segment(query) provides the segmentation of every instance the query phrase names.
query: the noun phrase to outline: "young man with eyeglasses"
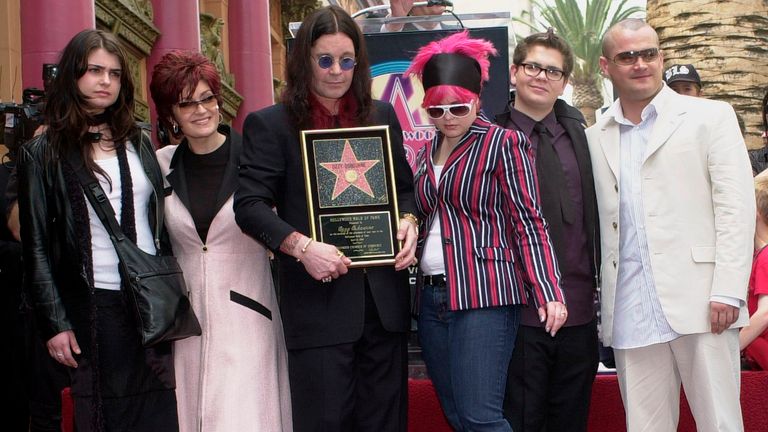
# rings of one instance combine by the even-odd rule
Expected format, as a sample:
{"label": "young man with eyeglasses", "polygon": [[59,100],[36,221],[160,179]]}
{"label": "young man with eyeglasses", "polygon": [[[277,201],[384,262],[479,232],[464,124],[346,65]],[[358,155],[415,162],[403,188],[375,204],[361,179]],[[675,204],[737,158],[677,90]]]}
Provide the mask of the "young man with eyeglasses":
{"label": "young man with eyeglasses", "polygon": [[562,278],[562,286],[569,312],[567,321],[557,334],[551,335],[540,320],[540,311],[533,307],[524,308],[509,371],[505,402],[505,415],[515,431],[586,431],[592,384],[598,367],[598,347],[594,301],[595,297],[597,259],[596,248],[596,204],[590,158],[584,133],[585,123],[582,113],[557,97],[562,95],[573,67],[574,59],[570,45],[551,30],[530,35],[515,47],[511,69],[511,80],[516,89],[512,94],[508,110],[496,117],[496,122],[510,129],[520,130],[529,137],[536,156],[536,165],[542,210],[548,226]]}
{"label": "young man with eyeglasses", "polygon": [[601,278],[602,342],[614,348],[620,387],[626,413],[628,431],[673,431],[677,429],[681,381],[699,431],[743,431],[743,425],[739,399],[740,371],[738,328],[747,324],[746,296],[752,258],[755,223],[755,200],[746,149],[733,109],[727,103],[678,95],[662,82],[663,60],[656,31],[640,19],[626,19],[609,28],[604,37],[600,67],[610,79],[619,97],[596,124],[587,130],[598,201],[602,257]]}

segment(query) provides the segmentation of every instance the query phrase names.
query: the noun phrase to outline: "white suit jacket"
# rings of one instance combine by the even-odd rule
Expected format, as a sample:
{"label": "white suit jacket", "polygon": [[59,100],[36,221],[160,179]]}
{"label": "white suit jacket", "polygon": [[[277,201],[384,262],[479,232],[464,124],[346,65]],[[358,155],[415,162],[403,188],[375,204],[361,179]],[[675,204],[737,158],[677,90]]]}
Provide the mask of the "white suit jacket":
{"label": "white suit jacket", "polygon": [[[664,314],[673,330],[681,335],[710,332],[709,302],[712,295],[722,295],[745,300],[751,267],[755,221],[755,201],[751,170],[744,142],[732,106],[723,102],[678,95],[665,85],[654,101],[658,116],[647,146],[646,157],[641,168],[641,183],[646,231],[654,282]],[[605,116],[586,131],[591,155],[599,212],[601,240],[601,295],[602,337],[604,345],[611,345],[619,257],[620,127],[613,117]],[[734,327],[744,326],[748,321],[748,313],[744,305]]]}

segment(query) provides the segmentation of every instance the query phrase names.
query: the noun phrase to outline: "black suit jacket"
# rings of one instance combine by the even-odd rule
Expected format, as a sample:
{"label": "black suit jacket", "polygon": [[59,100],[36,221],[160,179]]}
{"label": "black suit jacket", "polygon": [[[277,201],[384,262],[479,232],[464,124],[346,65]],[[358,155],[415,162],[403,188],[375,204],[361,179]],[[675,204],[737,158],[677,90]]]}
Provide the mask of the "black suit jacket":
{"label": "black suit jacket", "polygon": [[[561,99],[557,99],[553,109],[558,122],[566,131],[571,140],[579,169],[581,179],[583,206],[583,221],[587,236],[587,247],[590,252],[590,261],[593,275],[596,285],[599,272],[599,239],[597,206],[591,160],[585,133],[586,122],[581,112]],[[545,218],[549,225],[549,234],[557,257],[564,256],[564,251],[568,241],[563,232],[564,224],[561,211],[547,211],[547,209],[559,209],[559,191],[547,188],[540,188],[540,199]],[[496,116],[495,123],[515,129],[510,123],[510,116],[509,107],[514,105],[514,92],[506,111]],[[563,268],[563,262],[559,262],[561,274],[565,273],[568,269]],[[578,317],[579,321],[590,320],[594,317]],[[565,296],[568,302],[568,291]]]}
{"label": "black suit jacket", "polygon": [[[249,114],[243,128],[243,151],[240,162],[240,185],[235,194],[235,209],[237,222],[244,232],[262,243],[277,254],[281,310],[288,349],[299,349],[347,343],[357,340],[362,335],[365,307],[365,275],[368,280],[371,292],[384,328],[393,332],[406,332],[409,328],[409,291],[407,271],[395,272],[393,266],[371,267],[366,270],[354,269],[330,283],[322,283],[311,278],[301,263],[279,251],[279,247],[286,237],[294,231],[310,235],[304,174],[298,131],[292,123],[284,105],[280,104]],[[399,208],[401,212],[416,213],[413,191],[413,176],[405,156],[402,141],[402,131],[391,105],[374,100],[371,125],[389,125],[396,179]]]}

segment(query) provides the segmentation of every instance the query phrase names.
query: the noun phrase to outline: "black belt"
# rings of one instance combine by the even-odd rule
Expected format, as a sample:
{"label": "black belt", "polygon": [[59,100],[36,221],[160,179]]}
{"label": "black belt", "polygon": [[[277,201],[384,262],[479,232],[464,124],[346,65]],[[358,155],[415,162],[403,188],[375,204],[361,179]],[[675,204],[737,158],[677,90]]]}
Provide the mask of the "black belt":
{"label": "black belt", "polygon": [[423,282],[425,285],[438,286],[444,286],[446,282],[445,274],[438,274],[434,275],[423,275]]}

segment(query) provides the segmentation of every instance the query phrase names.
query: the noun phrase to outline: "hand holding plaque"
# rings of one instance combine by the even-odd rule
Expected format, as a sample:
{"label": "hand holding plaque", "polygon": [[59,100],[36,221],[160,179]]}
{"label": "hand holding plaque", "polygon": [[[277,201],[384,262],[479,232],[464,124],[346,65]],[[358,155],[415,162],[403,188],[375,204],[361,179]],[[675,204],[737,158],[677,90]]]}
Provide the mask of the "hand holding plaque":
{"label": "hand holding plaque", "polygon": [[388,126],[376,126],[372,127],[302,131],[302,148],[311,236],[315,240],[333,245],[353,261],[351,267],[393,264],[399,249],[397,236],[399,217]]}

